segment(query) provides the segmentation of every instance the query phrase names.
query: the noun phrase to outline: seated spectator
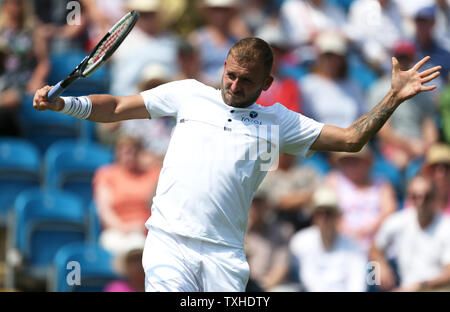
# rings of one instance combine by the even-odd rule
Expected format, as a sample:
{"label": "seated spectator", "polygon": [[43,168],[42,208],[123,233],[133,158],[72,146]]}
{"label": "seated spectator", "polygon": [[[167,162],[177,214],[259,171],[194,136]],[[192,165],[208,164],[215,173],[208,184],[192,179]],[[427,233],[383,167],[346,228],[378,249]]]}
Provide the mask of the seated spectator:
{"label": "seated spectator", "polygon": [[415,31],[414,20],[414,16],[417,12],[417,11],[426,6],[435,6],[436,10],[435,19],[435,25],[433,28],[433,36],[444,45],[448,51],[450,48],[450,12],[449,8],[450,2],[447,0],[419,0],[415,1],[407,0],[395,0],[400,10],[408,37],[413,37]]}
{"label": "seated spectator", "polygon": [[436,143],[427,151],[423,171],[434,183],[437,209],[445,214],[450,215],[450,145],[443,143]]}
{"label": "seated spectator", "polygon": [[126,12],[125,8],[127,0],[82,0],[83,7],[86,11],[89,22],[88,28],[89,40],[90,40],[89,47],[94,47],[95,45],[109,30]]}
{"label": "seated spectator", "polygon": [[[415,158],[423,157],[425,152],[438,138],[438,130],[435,123],[435,119],[437,112],[437,106],[432,96],[428,93],[422,93],[417,96],[407,100],[399,106],[377,135],[381,154],[390,162],[398,168],[402,170]],[[393,51],[394,56],[397,58],[401,70],[408,70],[416,60],[416,47],[412,42],[401,40],[395,44]],[[377,105],[382,99],[391,87],[390,74],[382,77],[371,87],[368,97],[369,107],[371,108]]]}
{"label": "seated spectator", "polygon": [[391,69],[391,52],[394,45],[397,41],[405,36],[403,29],[401,14],[395,0],[363,0],[352,2],[349,12],[349,21],[347,30],[347,34],[351,40],[355,42],[363,54],[366,61],[379,72],[385,72]]}
{"label": "seated spectator", "polygon": [[340,226],[341,233],[351,238],[360,245],[361,249],[368,252],[373,238],[380,226],[387,217],[396,211],[397,207],[397,203],[393,186],[387,181],[372,176],[371,171],[374,157],[369,147],[366,144],[360,152],[354,153],[333,153],[332,158],[336,165],[336,169],[328,174],[326,178],[326,184],[334,189],[338,195],[339,207],[342,213],[342,218]]}
{"label": "seated spectator", "polygon": [[445,46],[446,50],[450,50],[450,1],[446,0],[435,0],[437,10],[436,19],[435,35],[438,40],[442,42],[443,46]]}
{"label": "seated spectator", "polygon": [[204,74],[201,69],[200,55],[197,47],[194,46],[186,40],[180,40],[178,46],[177,57],[178,71],[176,75],[174,80],[195,79],[201,82],[206,83],[208,80]]}
{"label": "seated spectator", "polygon": [[[90,46],[95,45],[114,24],[127,12],[127,3],[130,0],[82,0],[83,8],[86,10],[89,20],[88,30],[90,38]],[[157,0],[160,6],[158,10],[160,13],[158,17],[161,28],[170,28],[172,29],[174,21],[180,18],[185,11],[188,0]]]}
{"label": "seated spectator", "polygon": [[283,58],[290,50],[289,43],[286,41],[285,36],[278,25],[268,25],[259,30],[256,36],[266,41],[272,48],[274,56],[274,60],[272,68],[272,73],[274,80],[271,86],[268,90],[262,92],[256,103],[265,106],[270,106],[276,103],[280,103],[289,109],[299,113],[301,113],[301,96],[299,87],[296,81],[292,78],[284,76],[281,72],[280,69]]}
{"label": "seated spectator", "polygon": [[295,47],[299,47],[298,52],[303,62],[314,60],[316,57],[312,48],[317,36],[324,31],[330,31],[343,33],[347,22],[345,12],[339,7],[329,1],[323,0],[289,0],[283,2],[280,9],[280,20],[288,39]]}
{"label": "seated spectator", "polygon": [[269,200],[276,210],[277,216],[280,220],[288,222],[292,225],[295,231],[310,225],[310,214],[309,205],[312,193],[316,187],[320,185],[321,179],[319,173],[309,167],[297,165],[297,158],[289,154],[280,154],[278,161],[276,170],[269,171],[259,188],[266,192]]}
{"label": "seated spectator", "polygon": [[200,60],[202,67],[202,75],[206,77],[207,83],[213,86],[220,86],[221,72],[229,50],[233,44],[250,33],[246,32],[238,32],[233,28],[235,24],[239,19],[238,15],[239,1],[235,0],[201,0],[201,10],[206,21],[206,24],[190,33],[188,38],[191,44],[199,49],[200,55]]}
{"label": "seated spectator", "polygon": [[[48,45],[49,51],[53,53],[76,51],[81,51],[87,49],[88,39],[88,35],[87,24],[88,18],[81,3],[68,0],[32,0],[26,2],[33,2],[38,22],[36,30],[40,37],[40,39]],[[79,10],[74,12],[74,9]]]}
{"label": "seated spectator", "polygon": [[320,122],[346,128],[350,126],[354,121],[365,112],[366,108],[362,91],[357,84],[348,77],[347,44],[344,38],[335,33],[329,32],[323,32],[315,39],[315,46],[319,55],[317,60],[311,73],[302,78],[299,83],[303,96],[302,102],[304,114]]}
{"label": "seated spectator", "polygon": [[250,270],[250,279],[262,288],[263,291],[269,291],[283,283],[288,272],[289,264],[288,240],[292,233],[292,228],[287,224],[275,221],[272,208],[264,191],[257,191],[249,211],[249,219],[245,241],[245,248]]}
{"label": "seated spectator", "polygon": [[122,96],[129,95],[136,93],[138,82],[141,77],[142,69],[146,66],[155,63],[161,64],[168,68],[172,76],[176,70],[176,62],[177,40],[175,35],[161,27],[161,2],[158,0],[131,0],[127,2],[127,10],[136,10],[140,15],[135,27],[131,33],[127,36],[125,44],[120,46],[111,58],[111,91],[113,95],[118,95]]}
{"label": "seated spectator", "polygon": [[428,7],[423,7],[417,10],[414,16],[415,28],[415,37],[418,50],[419,59],[429,55],[432,59],[421,69],[425,70],[438,65],[442,66],[440,77],[442,81],[441,85],[443,85],[449,81],[450,63],[450,53],[437,38],[435,38],[433,30],[435,25],[436,17],[436,6],[426,6]]}
{"label": "seated spectator", "polygon": [[294,259],[298,262],[299,268],[298,274],[301,285],[306,291],[313,292],[359,292],[366,291],[366,265],[367,259],[363,251],[353,241],[338,232],[338,225],[341,212],[338,207],[338,201],[336,193],[332,190],[328,188],[318,188],[313,196],[314,213],[313,214],[313,226],[302,230],[294,235],[290,242],[290,249]]}
{"label": "seated spectator", "polygon": [[245,23],[251,34],[255,34],[258,29],[265,26],[265,25],[270,24],[277,19],[278,8],[280,1],[274,0],[247,0],[242,8],[242,16]]}
{"label": "seated spectator", "polygon": [[152,167],[142,170],[139,165],[139,155],[142,148],[140,140],[127,136],[121,136],[117,142],[116,147],[116,159],[114,163],[100,168],[95,174],[93,182],[94,199],[96,203],[102,227],[102,231],[99,240],[102,247],[114,254],[120,253],[128,246],[128,240],[135,239],[139,239],[146,234],[145,223],[150,216],[151,199],[155,191],[161,168],[161,163],[155,162]]}
{"label": "seated spectator", "polygon": [[145,273],[142,264],[142,257],[145,240],[143,237],[137,237],[134,239],[128,241],[127,248],[115,257],[113,265],[116,272],[121,278],[111,282],[104,288],[104,292],[145,292]]}
{"label": "seated spectator", "polygon": [[[376,236],[370,252],[370,258],[380,264],[380,287],[384,290],[411,291],[438,290],[450,286],[450,219],[437,212],[435,205],[435,189],[432,181],[423,176],[415,176],[408,185],[408,199],[414,204],[414,208],[401,210],[388,218],[382,225]],[[397,263],[400,287],[395,289],[397,282],[392,268],[387,260],[390,253],[395,258]]]}
{"label": "seated spectator", "polygon": [[17,115],[20,104],[25,93],[31,94],[44,85],[49,71],[49,64],[47,48],[37,37],[35,30],[35,21],[33,13],[33,9],[30,2],[26,0],[3,0],[0,5],[0,135],[10,135],[15,136],[20,135],[20,128],[17,119]]}

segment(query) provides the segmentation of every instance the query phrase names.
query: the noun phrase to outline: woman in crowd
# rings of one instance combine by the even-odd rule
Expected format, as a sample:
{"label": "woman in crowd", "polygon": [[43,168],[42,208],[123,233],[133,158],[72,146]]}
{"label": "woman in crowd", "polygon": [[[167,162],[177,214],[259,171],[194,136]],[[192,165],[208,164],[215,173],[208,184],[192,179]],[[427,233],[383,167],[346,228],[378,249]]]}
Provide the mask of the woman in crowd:
{"label": "woman in crowd", "polygon": [[391,184],[387,181],[372,177],[371,171],[373,160],[373,156],[367,144],[359,153],[334,153],[333,158],[336,163],[337,170],[330,172],[326,178],[326,183],[337,191],[339,202],[339,207],[342,212],[341,230],[343,234],[348,236],[358,242],[365,251],[368,251],[373,238],[385,218],[395,212],[397,207],[395,192]]}
{"label": "woman in crowd", "polygon": [[121,254],[127,247],[130,240],[136,240],[146,236],[145,223],[150,216],[151,199],[155,191],[161,167],[160,163],[156,162],[151,166],[147,165],[145,170],[141,168],[139,160],[141,149],[141,141],[131,136],[121,136],[116,143],[116,159],[114,163],[100,168],[96,173],[93,181],[94,193],[94,197],[102,226],[102,231],[100,237],[100,244],[107,250],[114,254]]}
{"label": "woman in crowd", "polygon": [[23,97],[27,93],[31,94],[44,85],[49,71],[49,63],[46,43],[39,39],[35,30],[35,20],[31,1],[19,0],[3,0],[0,5],[0,116],[0,135],[19,135],[20,131],[18,123],[16,119],[19,107]]}

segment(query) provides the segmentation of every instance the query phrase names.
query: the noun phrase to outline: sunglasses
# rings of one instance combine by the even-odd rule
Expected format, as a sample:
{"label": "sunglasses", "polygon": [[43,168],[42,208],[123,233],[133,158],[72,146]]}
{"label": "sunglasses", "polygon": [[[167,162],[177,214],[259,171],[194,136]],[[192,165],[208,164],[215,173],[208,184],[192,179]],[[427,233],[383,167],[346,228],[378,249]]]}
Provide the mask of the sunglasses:
{"label": "sunglasses", "polygon": [[434,195],[434,193],[430,192],[428,192],[424,194],[422,193],[413,193],[409,194],[409,198],[414,201],[421,200],[428,201],[432,199]]}
{"label": "sunglasses", "polygon": [[450,164],[448,163],[435,163],[430,166],[433,170],[440,169],[447,170],[447,172],[450,168]]}
{"label": "sunglasses", "polygon": [[316,215],[319,215],[331,218],[332,217],[338,217],[340,215],[339,212],[333,209],[325,209],[321,207],[322,208],[318,208],[317,212],[316,210]]}

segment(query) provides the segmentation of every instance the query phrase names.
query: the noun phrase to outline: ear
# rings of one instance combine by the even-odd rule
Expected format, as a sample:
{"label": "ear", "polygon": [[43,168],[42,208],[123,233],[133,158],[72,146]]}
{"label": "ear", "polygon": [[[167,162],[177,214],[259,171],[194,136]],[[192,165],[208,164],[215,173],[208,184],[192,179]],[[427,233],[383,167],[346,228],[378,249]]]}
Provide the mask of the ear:
{"label": "ear", "polygon": [[271,74],[266,80],[264,84],[263,89],[265,91],[269,89],[272,84],[274,80],[274,78]]}

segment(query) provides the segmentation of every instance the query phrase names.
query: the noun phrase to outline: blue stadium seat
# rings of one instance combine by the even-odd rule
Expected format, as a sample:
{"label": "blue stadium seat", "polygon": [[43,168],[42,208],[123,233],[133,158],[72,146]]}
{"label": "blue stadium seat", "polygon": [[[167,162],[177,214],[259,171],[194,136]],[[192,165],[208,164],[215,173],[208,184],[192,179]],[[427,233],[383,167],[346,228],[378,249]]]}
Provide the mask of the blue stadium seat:
{"label": "blue stadium seat", "polygon": [[94,174],[98,167],[112,162],[113,158],[113,154],[111,150],[93,142],[81,141],[63,140],[55,143],[49,147],[44,157],[44,167],[45,185],[50,189],[63,189],[75,193],[81,197],[86,205],[90,204],[92,197],[92,179]]}
{"label": "blue stadium seat", "polygon": [[351,5],[355,0],[329,0],[330,3],[342,8],[345,12],[348,12]]}
{"label": "blue stadium seat", "polygon": [[402,197],[403,189],[404,185],[403,176],[400,170],[398,169],[381,155],[378,151],[377,153],[376,151],[372,170],[372,174],[376,177],[383,178],[391,182],[397,193],[398,200]]}
{"label": "blue stadium seat", "polygon": [[[64,246],[59,249],[54,260],[54,274],[52,278],[52,291],[63,292],[75,292],[80,291],[85,292],[92,291],[101,292],[108,283],[119,278],[112,268],[112,255],[98,245],[94,244],[80,243],[73,243]],[[80,269],[80,278],[78,284],[76,278],[72,279],[68,278],[68,274],[77,268],[78,264]],[[76,261],[76,265],[72,267],[70,262]]]}
{"label": "blue stadium seat", "polygon": [[97,139],[95,131],[95,122],[94,122],[87,120],[79,120],[79,127],[80,125],[79,134],[79,139],[85,141],[97,142],[96,141]]}
{"label": "blue stadium seat", "polygon": [[60,247],[72,242],[83,241],[87,238],[86,213],[82,201],[78,196],[62,191],[46,191],[39,189],[28,189],[19,194],[14,204],[14,213],[11,231],[12,235],[10,248],[15,250],[22,256],[22,263],[21,272],[26,272],[26,274],[40,280],[46,279],[48,269],[52,262],[57,251]]}
{"label": "blue stadium seat", "polygon": [[40,183],[40,156],[36,147],[26,140],[18,138],[0,137],[0,225],[5,225],[8,212],[11,211],[14,201],[19,193],[24,190],[31,187],[38,187]]}
{"label": "blue stadium seat", "polygon": [[92,201],[89,206],[89,215],[88,219],[89,233],[89,241],[93,243],[98,243],[102,228],[101,222],[100,219],[95,202],[96,201]]}
{"label": "blue stadium seat", "polygon": [[317,171],[321,176],[325,176],[331,169],[331,167],[328,161],[328,157],[326,153],[324,152],[315,152],[311,157],[307,158],[299,158],[299,164],[303,166],[303,165],[308,166]]}
{"label": "blue stadium seat", "polygon": [[[91,94],[108,93],[110,81],[110,72],[109,67],[106,65],[99,68],[96,72],[86,79],[80,79],[75,82],[65,91],[64,95],[77,96]],[[53,53],[50,58],[51,68],[48,78],[50,85],[54,85],[71,73],[79,63],[83,60],[86,55],[86,51],[72,51],[66,52]]]}
{"label": "blue stadium seat", "polygon": [[[95,140],[94,125],[91,121],[79,120],[73,117],[50,111],[39,112],[34,109],[32,105],[33,96],[25,96],[22,102],[19,115],[19,120],[24,137],[33,142],[43,154],[50,145],[58,140],[79,138],[90,140]],[[63,96],[78,96],[92,94],[99,94],[108,93],[110,82],[110,68],[106,65],[100,68],[91,76],[85,79],[80,79],[75,82],[64,92]],[[87,54],[83,51],[60,52],[51,55],[51,68],[48,80],[50,85],[54,85],[71,73]]]}
{"label": "blue stadium seat", "polygon": [[411,160],[405,169],[405,176],[406,182],[410,181],[413,177],[420,173],[424,165],[424,157],[421,157]]}
{"label": "blue stadium seat", "polygon": [[43,155],[48,147],[56,141],[67,139],[77,139],[80,135],[80,120],[70,116],[51,111],[38,111],[34,109],[32,104],[33,98],[30,96],[25,96],[20,107],[19,116],[20,123],[23,136],[37,146],[41,154]]}

